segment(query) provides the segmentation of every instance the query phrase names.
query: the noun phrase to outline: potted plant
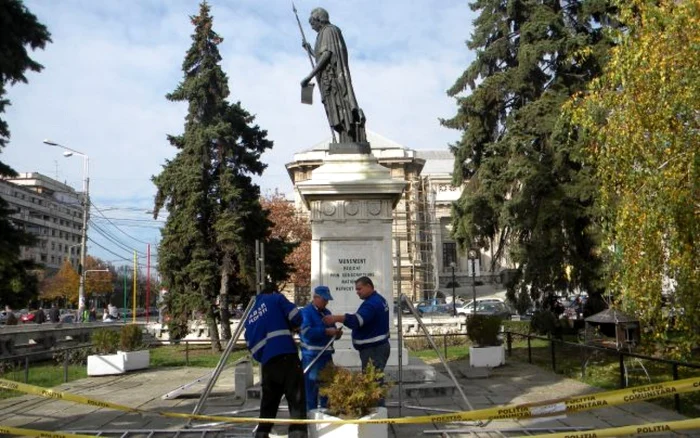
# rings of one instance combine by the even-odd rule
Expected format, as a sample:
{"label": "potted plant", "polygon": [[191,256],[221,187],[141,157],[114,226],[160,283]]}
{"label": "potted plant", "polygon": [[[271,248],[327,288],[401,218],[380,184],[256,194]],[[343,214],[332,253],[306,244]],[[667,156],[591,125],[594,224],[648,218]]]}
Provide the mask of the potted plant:
{"label": "potted plant", "polygon": [[92,336],[93,348],[97,354],[88,356],[88,367],[87,372],[88,376],[93,376],[122,374],[128,371],[148,368],[150,360],[149,350],[143,347],[141,327],[135,324],[123,325],[119,332],[108,328],[94,330]]}
{"label": "potted plant", "polygon": [[[382,383],[384,373],[376,369],[371,362],[365,371],[355,371],[332,365],[327,366],[320,374],[321,386],[319,392],[321,396],[328,397],[328,408],[313,410],[309,413],[309,418],[333,420],[354,418],[367,419],[380,419],[387,418],[387,409],[379,406],[380,401],[385,399],[389,389],[388,385]],[[311,438],[330,438],[363,437],[382,438],[388,436],[388,424],[334,424],[322,423],[310,425],[309,429]]]}
{"label": "potted plant", "polygon": [[471,367],[496,367],[505,364],[505,351],[499,336],[502,321],[499,317],[479,314],[469,315],[467,322],[467,334],[472,343],[469,353]]}

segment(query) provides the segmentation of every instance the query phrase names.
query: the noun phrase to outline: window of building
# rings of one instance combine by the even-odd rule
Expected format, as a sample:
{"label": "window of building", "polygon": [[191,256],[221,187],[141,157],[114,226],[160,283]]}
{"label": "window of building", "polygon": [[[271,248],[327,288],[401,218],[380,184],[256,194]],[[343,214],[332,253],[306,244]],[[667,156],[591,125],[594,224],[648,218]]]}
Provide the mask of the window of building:
{"label": "window of building", "polygon": [[457,259],[456,244],[455,242],[443,242],[443,270],[447,271],[451,270],[451,263],[457,263]]}
{"label": "window of building", "polygon": [[51,245],[51,249],[54,250],[55,250],[55,243],[52,242]]}
{"label": "window of building", "polygon": [[46,262],[47,258],[47,255],[45,254],[41,254],[41,260],[42,262]]}

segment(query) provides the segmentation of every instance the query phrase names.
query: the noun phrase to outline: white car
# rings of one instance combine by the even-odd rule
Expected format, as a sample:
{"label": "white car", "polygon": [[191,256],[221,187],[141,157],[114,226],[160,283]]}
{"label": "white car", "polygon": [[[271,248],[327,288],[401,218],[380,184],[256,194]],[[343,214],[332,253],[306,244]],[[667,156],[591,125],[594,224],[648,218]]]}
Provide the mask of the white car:
{"label": "white car", "polygon": [[[474,309],[474,305],[473,300],[469,300],[469,301],[462,305],[457,307],[457,315],[464,316],[468,315],[472,313]],[[505,305],[505,300],[499,298],[493,297],[491,298],[485,298],[477,299],[476,301],[477,309],[482,303],[497,302],[504,303]]]}

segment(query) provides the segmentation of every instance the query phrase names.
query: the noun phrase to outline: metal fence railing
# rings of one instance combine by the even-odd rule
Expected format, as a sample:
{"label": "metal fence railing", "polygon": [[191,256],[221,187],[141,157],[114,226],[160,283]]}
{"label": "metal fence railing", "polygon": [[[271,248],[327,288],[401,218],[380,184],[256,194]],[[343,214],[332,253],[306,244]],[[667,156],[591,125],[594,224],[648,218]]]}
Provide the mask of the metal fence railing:
{"label": "metal fence railing", "polygon": [[[578,342],[572,342],[554,338],[511,332],[504,332],[507,357],[526,359],[520,355],[526,356],[528,363],[551,368],[553,372],[579,377],[584,380],[588,377],[595,377],[601,380],[613,378],[618,388],[659,382],[671,379],[676,380],[700,375],[700,364],[643,355],[629,350],[612,348]],[[524,351],[520,348],[514,348],[514,338],[522,338],[526,344]],[[674,410],[681,412],[681,397],[674,393]],[[537,348],[533,347],[533,341],[537,341],[541,346]]]}

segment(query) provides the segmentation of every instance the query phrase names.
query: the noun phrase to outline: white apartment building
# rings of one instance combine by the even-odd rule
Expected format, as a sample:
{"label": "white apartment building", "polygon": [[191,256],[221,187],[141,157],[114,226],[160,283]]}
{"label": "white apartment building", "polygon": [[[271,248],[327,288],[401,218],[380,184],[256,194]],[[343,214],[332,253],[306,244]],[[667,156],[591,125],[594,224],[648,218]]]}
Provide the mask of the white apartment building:
{"label": "white apartment building", "polygon": [[35,261],[49,269],[59,269],[65,260],[69,260],[76,269],[79,265],[83,210],[81,202],[82,195],[69,186],[37,172],[21,173],[16,177],[0,179],[0,196],[9,204],[9,208],[16,211],[11,216],[11,220],[19,227],[32,234],[38,239],[34,247],[21,247],[21,258]]}
{"label": "white apartment building", "polygon": [[[449,150],[414,150],[406,148],[369,130],[367,136],[372,148],[372,152],[380,164],[390,169],[392,177],[405,179],[408,184],[394,212],[394,266],[401,266],[394,274],[395,284],[394,290],[398,290],[399,282],[401,291],[416,301],[430,296],[437,290],[448,291],[447,285],[452,279],[452,262],[456,281],[461,285],[471,284],[472,274],[471,263],[466,254],[461,253],[451,235],[451,204],[460,197],[462,188],[452,186],[452,173],[455,159]],[[310,178],[312,170],[320,166],[328,151],[329,139],[294,155],[294,161],[286,165],[290,177],[295,184]],[[498,263],[491,269],[491,251],[480,251],[475,262],[475,272],[477,281],[489,283],[501,280],[499,274],[503,267]],[[299,195],[295,193],[295,208],[309,214]]]}

